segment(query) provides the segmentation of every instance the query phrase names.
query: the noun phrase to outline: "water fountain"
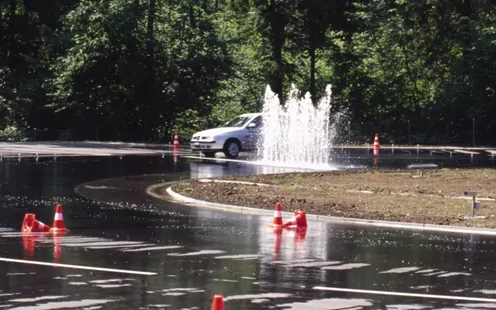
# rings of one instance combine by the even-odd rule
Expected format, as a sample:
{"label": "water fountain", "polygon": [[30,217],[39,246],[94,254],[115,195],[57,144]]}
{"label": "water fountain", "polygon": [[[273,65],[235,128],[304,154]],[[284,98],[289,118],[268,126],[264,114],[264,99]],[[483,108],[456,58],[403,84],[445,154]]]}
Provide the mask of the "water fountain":
{"label": "water fountain", "polygon": [[281,105],[277,95],[267,86],[263,107],[264,119],[264,128],[259,142],[258,155],[263,164],[274,164],[295,167],[325,169],[331,169],[329,162],[329,152],[333,137],[336,131],[332,129],[330,118],[331,94],[331,86],[327,85],[325,95],[314,107],[308,92],[302,99],[298,98],[298,91],[293,84],[288,100],[285,105]]}

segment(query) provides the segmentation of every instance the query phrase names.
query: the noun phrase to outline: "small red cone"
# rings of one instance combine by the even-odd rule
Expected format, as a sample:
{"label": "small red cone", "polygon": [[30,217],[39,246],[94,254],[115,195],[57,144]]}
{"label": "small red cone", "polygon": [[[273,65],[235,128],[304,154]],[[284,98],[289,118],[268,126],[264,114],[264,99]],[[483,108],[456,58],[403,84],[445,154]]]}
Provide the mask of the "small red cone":
{"label": "small red cone", "polygon": [[274,227],[282,227],[283,223],[282,216],[282,208],[280,203],[276,203],[275,209],[273,223],[269,226]]}
{"label": "small red cone", "polygon": [[373,153],[375,156],[379,155],[380,146],[379,141],[379,137],[377,133],[375,135],[373,149]]}
{"label": "small red cone", "polygon": [[22,222],[21,228],[21,232],[26,233],[28,233],[32,231],[32,227],[36,216],[35,215],[35,214],[30,213],[26,213],[24,217],[23,224]]}
{"label": "small red cone", "polygon": [[32,231],[37,231],[48,232],[50,231],[50,227],[47,225],[35,219],[33,224]]}
{"label": "small red cone", "polygon": [[221,295],[215,295],[214,294],[212,303],[211,308],[211,310],[222,310],[226,309],[224,307],[223,296]]}
{"label": "small red cone", "polygon": [[57,204],[56,207],[56,211],[54,219],[52,228],[50,228],[50,232],[55,233],[63,233],[68,232],[70,231],[66,228],[65,228],[62,211],[62,206],[59,204]]}
{"label": "small red cone", "polygon": [[297,224],[297,228],[307,228],[307,226],[306,213],[303,211],[296,210],[295,213]]}
{"label": "small red cone", "polygon": [[29,233],[34,231],[38,231],[47,232],[50,230],[50,227],[41,222],[37,220],[36,219],[36,215],[32,213],[26,213],[22,224],[21,229],[22,233]]}
{"label": "small red cone", "polygon": [[173,145],[173,149],[179,149],[180,146],[179,141],[179,137],[177,132],[175,132]]}
{"label": "small red cone", "polygon": [[283,227],[285,228],[293,226],[296,226],[296,216],[294,217],[290,220],[285,223],[284,223]]}
{"label": "small red cone", "polygon": [[306,215],[305,212],[297,210],[296,212],[295,210],[295,215],[292,219],[285,223],[284,223],[283,227],[297,226],[299,228],[303,228],[307,227]]}

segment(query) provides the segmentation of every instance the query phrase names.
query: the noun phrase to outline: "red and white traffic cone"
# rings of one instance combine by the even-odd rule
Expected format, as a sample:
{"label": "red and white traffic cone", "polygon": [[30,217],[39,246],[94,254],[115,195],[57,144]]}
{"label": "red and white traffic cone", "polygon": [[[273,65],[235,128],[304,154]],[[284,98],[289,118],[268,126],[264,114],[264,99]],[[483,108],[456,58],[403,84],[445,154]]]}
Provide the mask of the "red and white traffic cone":
{"label": "red and white traffic cone", "polygon": [[221,295],[214,295],[213,298],[211,306],[211,310],[223,310],[225,309],[224,306],[223,296]]}
{"label": "red and white traffic cone", "polygon": [[298,228],[306,228],[307,226],[306,215],[304,211],[295,210],[295,216],[290,220],[283,225],[284,228],[288,227],[295,226]]}
{"label": "red and white traffic cone", "polygon": [[51,229],[50,227],[50,232],[55,233],[65,233],[70,231],[65,227],[63,217],[62,210],[62,206],[58,203],[56,206],[56,212],[55,214],[53,224]]}
{"label": "red and white traffic cone", "polygon": [[21,232],[24,233],[28,233],[32,231],[32,227],[36,216],[35,215],[35,214],[30,213],[26,213],[24,217],[23,224],[22,222],[21,228]]}
{"label": "red and white traffic cone", "polygon": [[35,219],[33,224],[32,231],[37,231],[48,232],[50,231],[50,227],[47,225]]}
{"label": "red and white traffic cone", "polygon": [[175,132],[173,144],[173,149],[179,149],[180,146],[179,141],[179,136],[177,132]]}
{"label": "red and white traffic cone", "polygon": [[379,137],[377,133],[375,135],[373,147],[373,152],[374,156],[380,155],[379,154],[380,146],[379,141]]}
{"label": "red and white traffic cone", "polygon": [[281,228],[283,224],[282,215],[282,208],[280,203],[276,203],[275,208],[273,223],[270,226],[274,228]]}
{"label": "red and white traffic cone", "polygon": [[50,228],[50,227],[41,222],[36,219],[36,215],[32,213],[26,213],[21,227],[21,231],[24,233],[29,233],[35,231],[49,232]]}

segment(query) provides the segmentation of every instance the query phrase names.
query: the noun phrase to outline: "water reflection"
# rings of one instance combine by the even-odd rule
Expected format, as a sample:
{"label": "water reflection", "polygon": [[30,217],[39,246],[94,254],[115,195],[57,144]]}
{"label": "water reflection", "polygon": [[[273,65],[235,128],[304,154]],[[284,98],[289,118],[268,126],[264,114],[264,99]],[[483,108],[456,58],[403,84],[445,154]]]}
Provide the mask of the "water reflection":
{"label": "water reflection", "polygon": [[216,161],[192,162],[189,164],[190,178],[195,179],[241,175],[269,174],[276,173],[280,173],[300,171],[308,171],[308,169],[298,168],[277,167],[261,165],[249,164],[218,160]]}
{"label": "water reflection", "polygon": [[[213,293],[226,296],[226,309],[295,309],[406,308],[436,307],[477,308],[478,303],[455,303],[402,297],[367,296],[316,291],[315,286],[336,287],[397,292],[470,296],[495,296],[496,288],[491,271],[495,268],[496,240],[483,236],[431,233],[331,224],[309,221],[309,228],[304,233],[291,230],[275,232],[269,227],[273,220],[271,215],[238,214],[172,204],[152,199],[144,194],[144,189],[151,184],[193,177],[215,177],[223,175],[282,172],[277,168],[230,163],[226,165],[177,161],[171,156],[146,158],[76,159],[72,162],[59,157],[56,162],[3,161],[1,175],[2,189],[0,228],[0,249],[5,256],[40,261],[152,272],[157,272],[159,276],[122,275],[49,267],[0,263],[0,273],[6,276],[0,283],[0,304],[12,307],[55,307],[86,308],[103,306],[124,309],[150,309],[167,306],[172,309],[208,307]],[[64,220],[71,233],[58,237],[25,238],[18,230],[25,211],[36,211],[37,217],[47,222],[53,218],[54,204],[58,200],[64,204]],[[74,187],[83,183],[79,188],[88,200],[74,193]],[[20,302],[18,298],[31,298],[30,302]],[[69,296],[64,298],[49,299],[54,296]],[[90,298],[95,304],[87,304]]]}

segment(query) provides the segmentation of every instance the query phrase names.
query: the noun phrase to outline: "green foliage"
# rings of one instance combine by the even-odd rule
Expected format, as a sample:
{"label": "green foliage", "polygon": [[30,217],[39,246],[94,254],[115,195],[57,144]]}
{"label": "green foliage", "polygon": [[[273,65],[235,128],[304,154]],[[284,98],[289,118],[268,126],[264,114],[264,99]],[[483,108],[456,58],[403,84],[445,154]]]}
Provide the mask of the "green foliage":
{"label": "green foliage", "polygon": [[13,142],[22,141],[26,140],[26,136],[25,131],[15,126],[7,126],[2,130],[0,130],[0,141],[4,141]]}
{"label": "green foliage", "polygon": [[10,136],[19,138],[25,128],[42,128],[74,131],[83,139],[93,136],[97,126],[101,139],[171,141],[174,130],[179,130],[183,141],[194,131],[218,125],[240,113],[260,111],[266,84],[284,100],[291,84],[295,83],[302,93],[310,92],[314,101],[318,100],[329,82],[333,87],[333,110],[345,112],[355,125],[354,130],[370,138],[376,130],[396,143],[407,143],[407,121],[413,128],[412,138],[415,142],[467,144],[471,139],[472,119],[478,119],[478,143],[495,144],[496,112],[496,5],[492,1],[440,0],[399,1],[275,0],[158,1],[154,0],[10,0],[0,2],[0,126]]}

